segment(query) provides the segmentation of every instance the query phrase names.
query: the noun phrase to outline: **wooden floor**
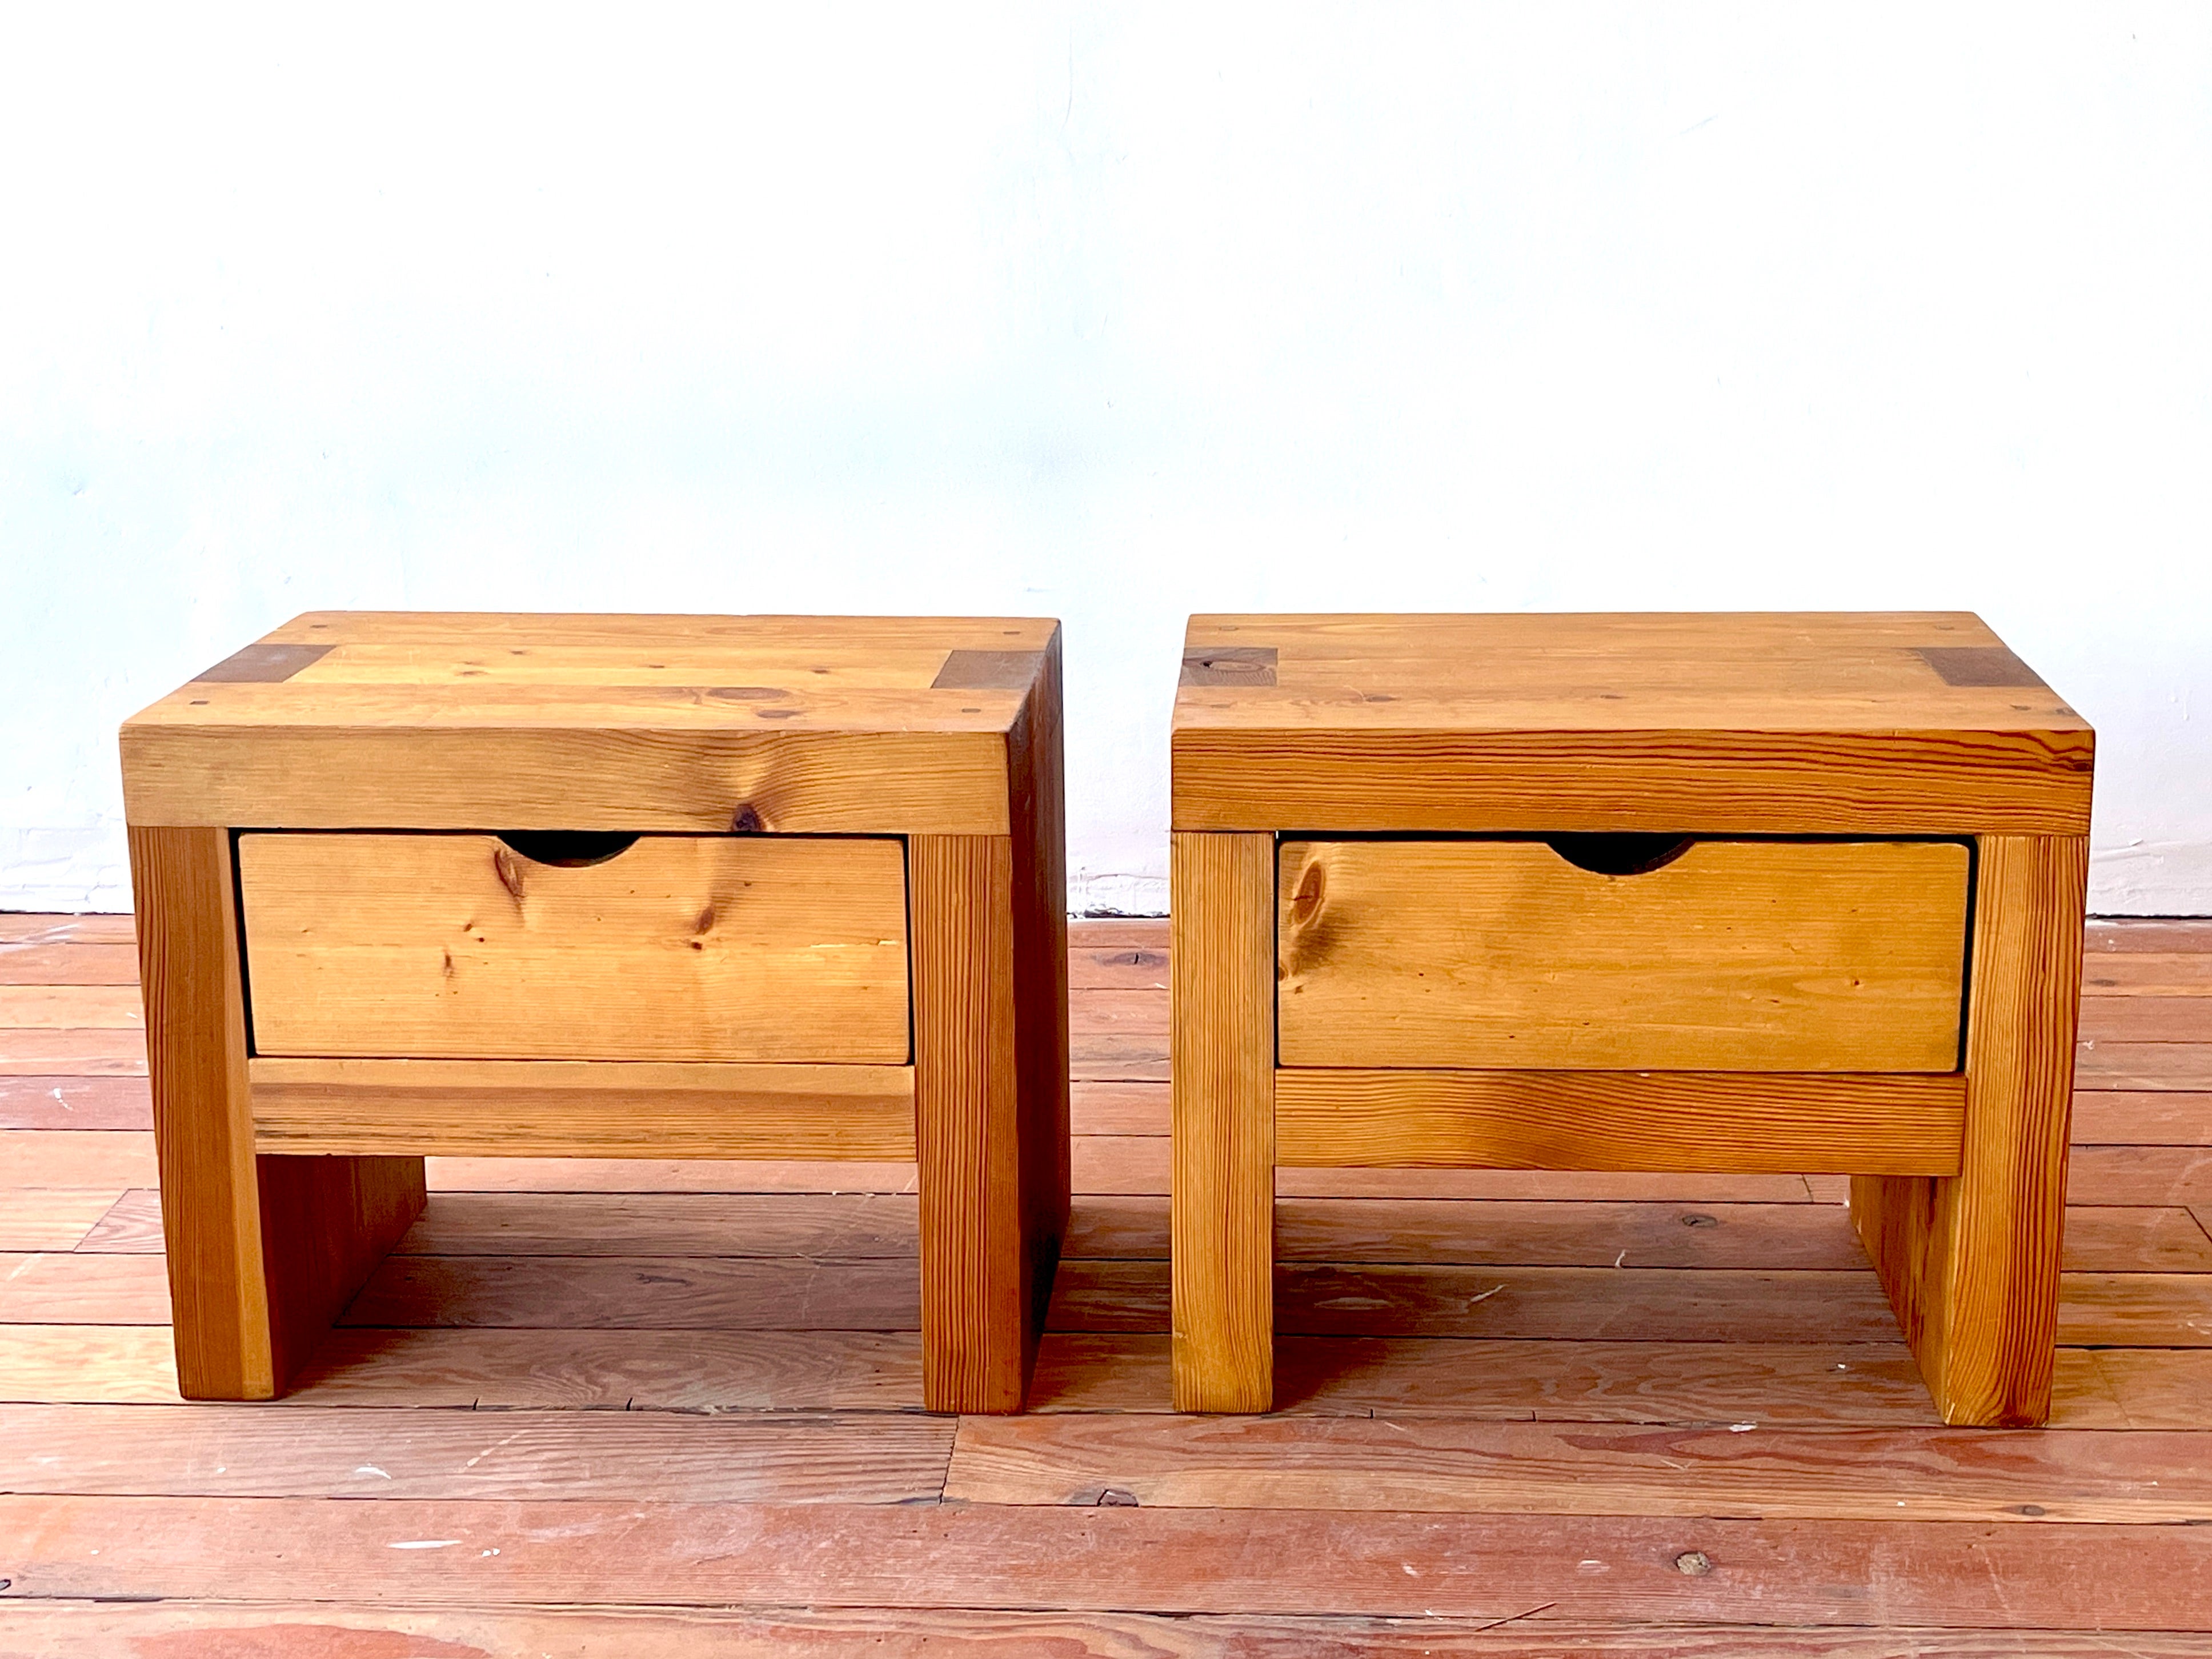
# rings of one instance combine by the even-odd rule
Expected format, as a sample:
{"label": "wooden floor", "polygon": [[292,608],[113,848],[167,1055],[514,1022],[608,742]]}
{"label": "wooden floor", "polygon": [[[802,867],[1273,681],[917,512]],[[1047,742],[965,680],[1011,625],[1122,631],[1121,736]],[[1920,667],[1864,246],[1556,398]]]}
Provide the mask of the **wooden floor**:
{"label": "wooden floor", "polygon": [[1255,1420],[1175,1417],[1168,1402],[1164,924],[1092,921],[1074,928],[1076,1219],[1029,1417],[955,1420],[921,1413],[912,1171],[902,1166],[432,1160],[430,1209],[322,1350],[307,1385],[271,1407],[183,1406],[175,1396],[129,920],[1,916],[0,937],[0,1655],[285,1656],[1103,1654],[2104,1655],[2212,1653],[2212,921],[2092,927],[2054,1429],[2038,1433],[1939,1429],[1830,1179],[1285,1170],[1278,1296],[1282,1412]]}

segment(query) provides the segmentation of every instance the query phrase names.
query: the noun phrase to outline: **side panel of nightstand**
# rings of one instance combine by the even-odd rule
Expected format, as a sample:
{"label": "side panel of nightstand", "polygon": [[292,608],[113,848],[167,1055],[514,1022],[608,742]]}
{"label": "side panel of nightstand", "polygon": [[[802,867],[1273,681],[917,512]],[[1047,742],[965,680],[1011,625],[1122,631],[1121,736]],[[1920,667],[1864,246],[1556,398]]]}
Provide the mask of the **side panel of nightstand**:
{"label": "side panel of nightstand", "polygon": [[1954,1178],[1858,1176],[1851,1182],[1853,1220],[1886,1287],[1944,1421],[1955,1425],[2039,1425],[2050,1411],[2087,864],[2087,837],[1981,837],[1966,1045],[1967,1097],[1961,1174]]}
{"label": "side panel of nightstand", "polygon": [[1006,1413],[1022,1408],[1048,1309],[1069,1206],[1067,974],[1060,653],[1055,632],[1008,747],[1011,836],[913,836],[908,840],[925,1401],[933,1412]]}
{"label": "side panel of nightstand", "polygon": [[293,1158],[254,1155],[233,863],[226,830],[133,827],[129,831],[164,1222],[180,1392],[192,1398],[271,1398],[424,1205],[423,1163],[420,1157]]}

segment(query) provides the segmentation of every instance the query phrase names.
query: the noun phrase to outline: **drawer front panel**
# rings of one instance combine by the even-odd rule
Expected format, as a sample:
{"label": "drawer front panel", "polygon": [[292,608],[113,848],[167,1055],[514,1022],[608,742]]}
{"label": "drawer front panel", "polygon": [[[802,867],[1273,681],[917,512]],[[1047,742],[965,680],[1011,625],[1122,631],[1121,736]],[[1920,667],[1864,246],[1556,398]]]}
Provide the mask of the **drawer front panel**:
{"label": "drawer front panel", "polygon": [[1540,841],[1285,842],[1279,849],[1279,1044],[1282,1066],[1745,1071],[1948,1073],[1957,1068],[1967,931],[1969,852],[1961,843],[1740,842],[1700,841],[1661,867],[1619,877],[1579,869]]}
{"label": "drawer front panel", "polygon": [[909,1048],[903,848],[896,839],[646,836],[604,862],[575,866],[535,862],[495,836],[471,834],[247,834],[239,836],[239,870],[252,1025],[258,1054],[291,1056],[905,1063]]}

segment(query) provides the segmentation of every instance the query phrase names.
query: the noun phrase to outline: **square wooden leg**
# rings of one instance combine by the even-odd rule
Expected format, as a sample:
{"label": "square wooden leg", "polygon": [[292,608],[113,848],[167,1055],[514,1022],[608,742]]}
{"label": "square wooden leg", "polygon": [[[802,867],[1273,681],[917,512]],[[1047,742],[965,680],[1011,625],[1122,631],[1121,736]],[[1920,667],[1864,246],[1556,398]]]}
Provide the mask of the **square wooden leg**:
{"label": "square wooden leg", "polygon": [[241,1400],[274,1397],[424,1205],[423,1166],[421,1158],[256,1158],[246,1070],[247,1044],[229,835],[218,828],[131,828],[130,839],[163,1219],[180,1392],[191,1398]]}
{"label": "square wooden leg", "polygon": [[1018,864],[1016,842],[1008,836],[926,836],[908,839],[925,1395],[930,1411],[998,1413],[1020,1410],[1043,1324],[1066,1220],[1068,1193],[1065,901]]}
{"label": "square wooden leg", "polygon": [[1176,833],[1172,842],[1172,1370],[1176,1407],[1182,1411],[1261,1412],[1272,1406],[1275,1043],[1274,845],[1267,834]]}
{"label": "square wooden leg", "polygon": [[1943,1420],[1953,1425],[2038,1425],[2048,1417],[2051,1388],[2087,858],[2086,837],[1998,837],[1979,840],[1966,1044],[1966,1102],[1962,1172],[1956,1177],[1854,1177],[1850,1201],[1855,1224],[1887,1289]]}

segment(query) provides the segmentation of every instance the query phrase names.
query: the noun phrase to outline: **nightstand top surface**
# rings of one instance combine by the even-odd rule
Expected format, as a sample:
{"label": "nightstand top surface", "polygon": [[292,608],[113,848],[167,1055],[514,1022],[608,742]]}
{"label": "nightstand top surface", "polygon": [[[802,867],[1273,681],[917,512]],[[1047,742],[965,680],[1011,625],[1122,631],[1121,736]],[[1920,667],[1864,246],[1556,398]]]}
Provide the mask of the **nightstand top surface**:
{"label": "nightstand top surface", "polygon": [[295,617],[135,716],[132,724],[389,727],[531,724],[653,728],[756,721],[816,730],[1006,730],[1038,671],[1058,625],[1039,619],[388,612],[318,612]]}
{"label": "nightstand top surface", "polygon": [[[1660,817],[1666,826],[1766,833],[1920,832],[2086,825],[2094,738],[2090,727],[1973,614],[1804,612],[1437,615],[1200,615],[1190,619],[1173,722],[1177,829],[1631,829]],[[1570,821],[1542,822],[1547,791]],[[1373,793],[1372,813],[1357,805],[1362,787]]]}
{"label": "nightstand top surface", "polygon": [[[655,828],[728,828],[714,815],[749,814],[768,830],[1004,833],[1008,745],[1021,740],[1026,711],[1048,684],[1057,719],[1058,623],[1048,619],[317,611],[295,618],[130,719],[123,728],[126,804],[132,822],[309,827]],[[518,818],[520,779],[534,772],[545,799]],[[818,785],[834,771],[843,803],[825,812]],[[434,812],[422,800],[434,785],[446,793]]]}

